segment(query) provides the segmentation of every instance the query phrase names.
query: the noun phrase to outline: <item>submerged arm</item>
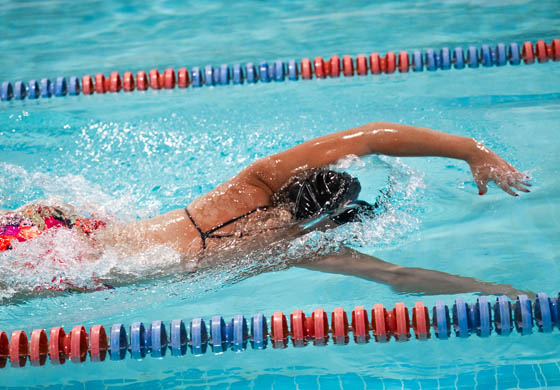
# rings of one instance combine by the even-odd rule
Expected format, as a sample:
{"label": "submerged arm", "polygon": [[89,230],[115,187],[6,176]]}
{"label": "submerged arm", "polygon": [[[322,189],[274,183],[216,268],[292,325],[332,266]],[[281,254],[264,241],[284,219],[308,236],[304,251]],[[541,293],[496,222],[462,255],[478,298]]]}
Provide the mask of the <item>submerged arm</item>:
{"label": "submerged arm", "polygon": [[298,264],[299,267],[330,273],[335,273],[359,277],[389,285],[397,292],[408,293],[417,293],[430,295],[439,294],[452,294],[468,292],[475,292],[484,294],[499,295],[503,294],[513,297],[527,292],[515,289],[511,285],[497,284],[482,281],[472,278],[449,274],[444,272],[420,268],[399,266],[359,252],[344,246],[339,252],[323,256]]}

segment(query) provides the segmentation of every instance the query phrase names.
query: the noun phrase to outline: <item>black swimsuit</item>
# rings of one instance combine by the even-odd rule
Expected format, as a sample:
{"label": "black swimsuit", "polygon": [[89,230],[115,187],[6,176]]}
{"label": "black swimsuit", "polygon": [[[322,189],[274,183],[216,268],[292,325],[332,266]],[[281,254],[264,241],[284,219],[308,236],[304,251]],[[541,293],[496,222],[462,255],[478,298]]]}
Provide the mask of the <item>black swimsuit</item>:
{"label": "black swimsuit", "polygon": [[[243,218],[252,214],[257,211],[261,210],[265,210],[268,206],[260,206],[244,214],[234,218],[230,220],[220,224],[209,230],[205,232],[200,228],[191,215],[186,206],[185,211],[187,215],[194,226],[200,234],[202,241],[202,250],[206,249],[206,238],[215,238],[219,239],[222,238],[233,237],[234,233],[219,235],[213,234],[214,232]],[[242,237],[242,232],[241,232],[239,237]]]}

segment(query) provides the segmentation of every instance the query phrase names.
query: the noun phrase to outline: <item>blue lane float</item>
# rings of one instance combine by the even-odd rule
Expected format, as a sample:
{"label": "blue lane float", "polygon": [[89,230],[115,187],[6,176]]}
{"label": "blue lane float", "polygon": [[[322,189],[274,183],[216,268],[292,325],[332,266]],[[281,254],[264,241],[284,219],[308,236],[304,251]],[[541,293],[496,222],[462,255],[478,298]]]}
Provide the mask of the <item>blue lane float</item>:
{"label": "blue lane float", "polygon": [[3,101],[8,101],[12,99],[13,97],[13,87],[11,83],[6,81],[1,84],[0,89],[0,99]]}
{"label": "blue lane float", "polygon": [[483,338],[488,337],[491,333],[492,329],[491,316],[491,307],[486,297],[481,297],[477,299],[477,303],[469,307],[470,322],[472,323],[473,329],[479,337]]}
{"label": "blue lane float", "polygon": [[68,87],[68,91],[69,95],[74,96],[76,96],[80,94],[80,82],[77,76],[71,76],[69,79]]}
{"label": "blue lane float", "polygon": [[515,320],[515,324],[517,331],[523,335],[527,335],[532,333],[533,322],[532,313],[532,304],[527,295],[523,294],[518,296],[515,303],[514,316]]}
{"label": "blue lane float", "polygon": [[146,332],[144,324],[141,322],[133,322],[130,327],[130,351],[132,359],[141,359],[145,357],[147,348],[146,341]]}
{"label": "blue lane float", "polygon": [[235,64],[233,67],[233,83],[237,85],[243,84],[244,80],[243,70],[241,65],[239,64]]}
{"label": "blue lane float", "polygon": [[193,87],[201,87],[203,84],[203,79],[201,71],[199,67],[193,67],[191,71],[191,83]]}
{"label": "blue lane float", "polygon": [[246,77],[247,83],[251,84],[259,82],[258,81],[258,75],[257,70],[254,64],[250,62],[246,64]]}
{"label": "blue lane float", "polygon": [[478,52],[477,48],[474,46],[470,46],[467,51],[467,63],[470,68],[478,68],[479,65]]}
{"label": "blue lane float", "polygon": [[509,49],[509,61],[511,65],[519,65],[521,62],[521,55],[519,45],[514,42],[510,44]]}
{"label": "blue lane float", "polygon": [[513,328],[512,319],[512,312],[511,303],[508,298],[504,296],[498,297],[494,306],[494,328],[498,334],[506,336],[510,334]]}
{"label": "blue lane float", "polygon": [[219,353],[224,352],[227,348],[227,340],[226,325],[223,317],[219,316],[214,316],[210,321],[209,325],[210,329],[210,338],[209,342],[214,353]]}
{"label": "blue lane float", "polygon": [[445,47],[440,51],[441,65],[441,69],[443,70],[447,70],[451,69],[451,59],[450,52],[449,48]]}
{"label": "blue lane float", "polygon": [[459,47],[458,47],[454,49],[453,54],[453,60],[455,69],[464,69],[465,65],[465,61],[463,49]]}
{"label": "blue lane float", "polygon": [[451,328],[449,312],[448,307],[443,301],[437,301],[433,309],[433,317],[434,329],[437,338],[442,339],[446,339],[449,337]]}
{"label": "blue lane float", "polygon": [[259,64],[260,80],[261,82],[265,82],[266,83],[270,82],[269,68],[268,63],[263,61]]}
{"label": "blue lane float", "polygon": [[[526,64],[545,63],[550,59],[560,62],[560,39],[553,39],[550,45],[540,39],[535,47],[531,41],[524,42],[522,51],[519,44],[515,42],[509,44],[499,43],[495,46],[484,44],[479,48],[470,45],[465,52],[460,46],[451,51],[447,46],[437,51],[431,48],[424,51],[414,50],[411,56],[406,52],[400,51],[398,72],[408,72],[411,67],[413,72],[457,69],[486,67],[512,65],[519,65],[523,59]],[[340,77],[340,61],[338,56],[332,56],[330,61],[311,62],[307,59],[302,60],[302,65],[305,61],[305,77],[300,79],[298,62],[293,58],[286,62],[279,60],[270,63],[264,60],[257,66],[250,62],[245,65],[236,64],[231,67],[225,63],[218,67],[209,64],[202,68],[196,66],[192,68],[190,84],[194,87],[235,85],[260,83],[268,83],[272,81],[282,82],[287,78],[292,81],[313,79],[313,73],[319,78]],[[86,75],[81,78],[72,75],[68,80],[64,77],[58,77],[53,82],[48,78],[41,79],[38,86],[22,83],[16,85],[8,81],[0,84],[0,97],[2,101],[17,100],[41,98],[60,97],[68,95],[75,96],[80,94],[103,93],[107,90],[104,85],[94,89],[91,76]],[[375,53],[378,59],[375,66],[361,68],[358,75],[390,73],[395,71],[395,52],[388,52],[384,58]],[[353,59],[349,56],[343,56],[351,61],[343,62],[344,75],[349,76],[355,75],[353,67],[346,70],[346,63],[353,64]],[[131,73],[127,72],[128,87],[127,91],[131,91],[134,80]],[[82,80],[90,80],[86,88],[80,91],[80,82]],[[108,91],[116,94],[122,89],[117,86]],[[179,88],[186,88],[189,84],[188,80],[180,83]],[[153,83],[151,88],[160,89],[161,83]],[[175,83],[166,84],[166,89],[175,88]],[[145,72],[138,72],[136,77],[145,77]],[[150,87],[140,88],[140,79],[138,79],[138,90],[144,90]],[[327,67],[333,66],[333,72],[326,71]],[[405,64],[400,61],[409,61],[409,57],[411,63]],[[317,65],[321,69],[312,69]],[[178,71],[186,71],[185,67]],[[141,85],[145,85],[144,79]]]}
{"label": "blue lane float", "polygon": [[237,352],[247,349],[248,333],[248,328],[246,318],[242,315],[236,315],[232,320],[232,349]]}
{"label": "blue lane float", "polygon": [[419,50],[415,50],[413,53],[412,60],[412,68],[414,72],[418,72],[423,71],[423,61],[421,52]]}
{"label": "blue lane float", "polygon": [[282,82],[285,78],[285,74],[284,63],[279,60],[274,63],[274,80]]}
{"label": "blue lane float", "polygon": [[207,330],[204,319],[198,318],[194,318],[190,323],[190,343],[191,351],[193,355],[200,355],[206,353],[207,348],[208,338]]}
{"label": "blue lane float", "polygon": [[30,80],[28,84],[28,99],[36,99],[40,97],[40,88],[39,83],[35,80]]}
{"label": "blue lane float", "polygon": [[20,81],[17,81],[14,85],[14,89],[13,93],[16,100],[22,100],[26,98],[27,94],[27,88],[24,82]]}
{"label": "blue lane float", "polygon": [[157,320],[152,322],[147,333],[147,346],[151,351],[151,356],[156,358],[160,357],[164,357],[166,353],[168,344],[167,332],[164,324],[161,320]]}
{"label": "blue lane float", "polygon": [[469,337],[472,327],[469,323],[469,317],[468,315],[469,309],[467,304],[462,298],[457,298],[453,306],[453,323],[455,331],[456,336],[462,338]]}
{"label": "blue lane float", "polygon": [[552,314],[553,310],[550,298],[544,293],[538,293],[535,300],[534,311],[534,318],[540,332],[549,333],[552,331],[553,323]]}
{"label": "blue lane float", "polygon": [[170,331],[170,344],[171,352],[173,356],[182,356],[186,354],[188,341],[186,327],[182,320],[176,319],[171,322]]}
{"label": "blue lane float", "polygon": [[[178,319],[172,321],[169,327],[169,336],[164,322],[160,320],[153,321],[148,328],[141,322],[133,322],[129,329],[129,339],[123,324],[119,323],[111,326],[108,341],[103,327],[97,324],[90,329],[89,344],[87,334],[81,335],[79,348],[74,346],[75,335],[86,331],[74,332],[76,328],[85,328],[80,325],[73,327],[73,331],[66,336],[63,329],[58,327],[46,333],[43,329],[35,330],[31,334],[45,333],[58,339],[48,343],[47,355],[52,356],[52,364],[63,364],[67,359],[80,364],[89,349],[92,362],[104,361],[107,354],[110,360],[123,360],[129,352],[132,359],[142,360],[149,354],[155,358],[164,358],[169,349],[172,356],[185,356],[189,348],[194,357],[206,353],[208,344],[215,355],[229,351],[242,352],[250,345],[255,350],[266,349],[269,339],[274,350],[288,347],[290,337],[294,346],[323,345],[330,343],[345,345],[352,339],[359,344],[366,344],[372,341],[387,341],[392,338],[402,341],[410,340],[410,327],[422,334],[419,339],[428,340],[432,331],[439,341],[449,340],[453,334],[459,338],[467,338],[474,334],[482,338],[490,336],[494,327],[496,334],[503,336],[511,335],[514,328],[520,336],[532,334],[535,325],[541,334],[549,333],[560,327],[560,315],[558,301],[560,297],[549,298],[545,293],[538,293],[533,303],[526,295],[519,295],[513,303],[506,296],[499,296],[493,305],[484,297],[479,297],[474,304],[469,305],[461,298],[456,299],[451,311],[443,301],[437,301],[432,310],[431,327],[428,308],[421,302],[416,302],[413,311],[423,307],[420,327],[418,312],[410,318],[406,306],[398,302],[392,310],[372,310],[371,323],[366,319],[364,306],[356,306],[349,316],[341,307],[333,310],[329,324],[327,312],[319,308],[308,317],[300,310],[293,311],[288,322],[283,312],[277,312],[271,317],[270,330],[265,314],[259,313],[250,317],[250,326],[243,315],[239,314],[228,320],[221,316],[215,316],[210,319],[208,329],[202,317],[191,320],[188,328],[182,320]],[[7,332],[13,335],[13,340],[8,340],[6,333],[0,331],[0,358],[10,359],[9,355],[1,355],[2,351],[30,351],[39,339],[31,337],[31,344],[25,344],[29,338],[21,337],[22,331]],[[18,354],[15,367],[19,367],[24,359]],[[36,365],[42,365],[46,359],[41,364],[34,356]],[[345,318],[352,318],[350,325]],[[380,331],[384,336],[376,337]],[[383,329],[376,328],[384,323]]]}
{"label": "blue lane float", "polygon": [[204,69],[204,84],[207,86],[211,86],[215,85],[214,74],[214,67],[211,65],[206,65]]}
{"label": "blue lane float", "polygon": [[492,58],[492,54],[490,48],[487,44],[483,44],[481,48],[481,52],[480,56],[482,64],[485,67],[491,67],[493,64]]}
{"label": "blue lane float", "polygon": [[253,349],[265,349],[267,344],[268,338],[268,332],[266,319],[262,313],[258,313],[252,317],[251,322],[251,331],[252,337],[251,342]]}
{"label": "blue lane float", "polygon": [[128,346],[128,341],[126,331],[123,324],[116,324],[111,327],[110,336],[110,356],[111,360],[121,360],[125,358],[127,352]]}
{"label": "blue lane float", "polygon": [[222,85],[228,85],[230,81],[230,69],[228,65],[226,64],[222,64],[219,71],[219,84]]}
{"label": "blue lane float", "polygon": [[293,59],[292,59],[288,61],[288,76],[289,80],[296,81],[298,80],[299,74],[298,70],[298,66],[297,62]]}
{"label": "blue lane float", "polygon": [[61,97],[66,96],[67,92],[68,92],[68,88],[66,80],[64,77],[59,77],[56,79],[55,88],[55,94],[57,97]]}
{"label": "blue lane float", "polygon": [[501,43],[499,43],[496,48],[496,65],[499,66],[505,66],[507,63],[507,54],[505,44]]}
{"label": "blue lane float", "polygon": [[436,71],[437,69],[435,54],[433,49],[427,49],[426,52],[425,56],[425,60],[426,70],[431,71]]}
{"label": "blue lane float", "polygon": [[275,78],[275,63],[273,63],[269,65],[268,72],[268,76],[270,80],[274,80]]}
{"label": "blue lane float", "polygon": [[44,78],[40,80],[40,94],[42,98],[50,98],[52,95],[52,83],[50,79]]}

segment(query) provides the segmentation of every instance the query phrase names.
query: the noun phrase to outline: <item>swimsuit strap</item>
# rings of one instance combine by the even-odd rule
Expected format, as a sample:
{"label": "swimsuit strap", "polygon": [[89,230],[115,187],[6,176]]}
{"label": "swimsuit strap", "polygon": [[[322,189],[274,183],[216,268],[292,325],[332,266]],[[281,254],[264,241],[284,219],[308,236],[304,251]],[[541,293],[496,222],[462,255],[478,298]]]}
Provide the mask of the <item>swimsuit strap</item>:
{"label": "swimsuit strap", "polygon": [[268,206],[260,206],[244,214],[231,219],[212,228],[205,232],[199,227],[188,210],[188,207],[185,207],[185,211],[190,220],[199,233],[201,237],[202,241],[202,249],[206,249],[206,238],[220,238],[231,237],[233,234],[225,235],[213,235],[213,233],[220,229],[254,213],[260,210],[265,210]]}

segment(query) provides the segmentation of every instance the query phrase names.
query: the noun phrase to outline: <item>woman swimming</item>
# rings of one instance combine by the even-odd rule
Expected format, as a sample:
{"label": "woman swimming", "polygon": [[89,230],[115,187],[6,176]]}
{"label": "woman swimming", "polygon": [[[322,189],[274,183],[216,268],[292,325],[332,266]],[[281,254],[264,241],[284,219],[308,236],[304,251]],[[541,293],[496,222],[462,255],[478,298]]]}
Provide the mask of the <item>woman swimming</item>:
{"label": "woman swimming", "polygon": [[[515,190],[529,192],[525,176],[485,146],[475,140],[420,127],[382,122],[374,122],[355,128],[313,139],[282,152],[256,161],[243,170],[238,175],[195,200],[186,207],[127,225],[104,224],[94,221],[84,220],[89,227],[84,233],[95,246],[110,246],[118,248],[124,253],[142,252],[156,245],[166,245],[180,253],[187,259],[197,259],[200,267],[208,266],[204,259],[225,259],[226,253],[244,251],[301,235],[310,230],[304,223],[325,215],[331,216],[313,227],[326,229],[359,217],[361,213],[373,212],[376,206],[356,200],[360,189],[358,181],[346,174],[332,171],[324,168],[349,155],[363,156],[373,154],[396,156],[437,156],[463,160],[468,163],[481,195],[487,192],[487,185],[491,180],[510,195],[517,196]],[[440,272],[402,267],[359,253],[347,247],[335,253],[303,259],[298,265],[313,269],[350,274],[389,284],[398,290],[431,293],[444,293],[469,291],[509,293],[508,288]]]}

